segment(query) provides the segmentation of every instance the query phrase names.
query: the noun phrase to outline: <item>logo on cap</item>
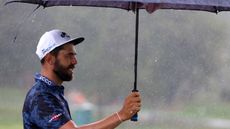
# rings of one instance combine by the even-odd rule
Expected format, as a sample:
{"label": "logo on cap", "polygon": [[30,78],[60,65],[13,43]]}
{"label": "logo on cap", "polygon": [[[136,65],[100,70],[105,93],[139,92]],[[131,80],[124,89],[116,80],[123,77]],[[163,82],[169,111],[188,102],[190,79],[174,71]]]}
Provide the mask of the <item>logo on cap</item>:
{"label": "logo on cap", "polygon": [[42,49],[42,53],[44,54],[55,46],[55,44],[52,44],[52,45],[45,49]]}
{"label": "logo on cap", "polygon": [[64,32],[61,32],[61,37],[64,38],[66,37],[69,38],[71,37]]}

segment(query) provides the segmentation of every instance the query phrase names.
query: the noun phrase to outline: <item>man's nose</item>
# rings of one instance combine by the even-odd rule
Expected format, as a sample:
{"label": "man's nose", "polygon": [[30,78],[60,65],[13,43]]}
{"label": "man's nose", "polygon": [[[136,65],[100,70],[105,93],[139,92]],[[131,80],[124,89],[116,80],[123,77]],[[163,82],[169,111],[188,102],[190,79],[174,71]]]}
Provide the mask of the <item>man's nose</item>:
{"label": "man's nose", "polygon": [[77,64],[77,58],[75,57],[73,57],[72,62],[72,64],[75,64],[73,65]]}

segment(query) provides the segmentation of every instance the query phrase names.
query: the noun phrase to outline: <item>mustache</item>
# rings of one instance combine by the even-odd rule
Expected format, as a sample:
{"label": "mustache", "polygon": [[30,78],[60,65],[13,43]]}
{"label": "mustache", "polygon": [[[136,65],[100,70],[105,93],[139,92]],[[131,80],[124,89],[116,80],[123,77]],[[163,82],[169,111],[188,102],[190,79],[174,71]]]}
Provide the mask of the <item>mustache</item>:
{"label": "mustache", "polygon": [[73,69],[75,68],[75,65],[69,65],[68,68],[69,70],[70,68]]}

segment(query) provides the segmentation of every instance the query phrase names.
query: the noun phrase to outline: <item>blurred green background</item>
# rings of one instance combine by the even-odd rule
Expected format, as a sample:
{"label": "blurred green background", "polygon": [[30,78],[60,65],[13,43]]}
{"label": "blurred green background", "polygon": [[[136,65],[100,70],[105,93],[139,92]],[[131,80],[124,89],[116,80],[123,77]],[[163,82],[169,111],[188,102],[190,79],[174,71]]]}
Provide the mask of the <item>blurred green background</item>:
{"label": "blurred green background", "polygon": [[[79,7],[54,7],[45,9],[40,8],[33,13],[32,12],[37,6],[25,4],[12,4],[4,6],[4,1],[1,0],[0,13],[0,115],[0,129],[22,129],[22,121],[21,112],[25,95],[32,85],[34,73],[40,71],[40,63],[35,53],[37,43],[41,35],[46,31],[56,28],[61,29],[73,36],[85,36],[85,42],[76,47],[78,62],[75,73],[75,77],[73,81],[64,83],[65,87],[65,93],[70,105],[72,116],[75,117],[77,111],[81,108],[90,111],[90,121],[95,121],[113,113],[121,108],[125,96],[132,90],[133,80],[134,38],[135,16],[132,12],[116,9],[110,9]],[[139,121],[135,123],[128,121],[120,125],[117,129],[230,129],[230,124],[230,56],[229,52],[230,46],[230,12],[220,13],[218,15],[206,12],[165,10],[159,10],[150,15],[146,11],[142,10],[140,13],[140,19],[138,81],[139,90],[142,96],[143,104],[141,112],[139,114]],[[88,104],[88,107],[81,107],[83,103]]]}

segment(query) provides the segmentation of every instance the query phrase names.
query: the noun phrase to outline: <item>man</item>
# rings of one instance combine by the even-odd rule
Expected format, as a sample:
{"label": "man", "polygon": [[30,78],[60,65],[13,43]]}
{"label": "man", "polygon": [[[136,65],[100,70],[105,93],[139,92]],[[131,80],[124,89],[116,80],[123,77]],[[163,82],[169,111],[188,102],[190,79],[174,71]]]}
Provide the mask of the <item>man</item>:
{"label": "man", "polygon": [[72,80],[73,76],[73,70],[77,62],[76,55],[76,51],[74,46],[82,42],[85,38],[78,38],[72,39],[66,33],[59,30],[52,30],[47,32],[41,37],[37,46],[36,54],[37,54],[41,62],[41,72],[35,75],[35,82],[32,88],[28,92],[24,103],[23,112],[23,119],[24,129],[112,129],[116,127],[124,121],[129,119],[140,110],[141,105],[141,101],[140,96],[138,92],[133,92],[128,95],[125,100],[122,108],[117,112],[103,119],[96,122],[78,127],[71,118],[69,109],[68,104],[64,97],[64,88],[62,85],[63,81],[68,81]]}

